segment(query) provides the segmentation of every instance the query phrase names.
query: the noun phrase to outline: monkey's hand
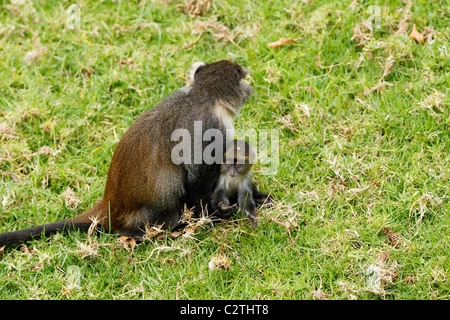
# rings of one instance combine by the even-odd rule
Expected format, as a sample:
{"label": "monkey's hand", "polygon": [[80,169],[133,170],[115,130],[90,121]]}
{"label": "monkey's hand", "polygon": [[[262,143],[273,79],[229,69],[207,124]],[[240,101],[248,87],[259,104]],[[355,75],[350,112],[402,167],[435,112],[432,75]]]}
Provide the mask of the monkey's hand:
{"label": "monkey's hand", "polygon": [[219,208],[219,214],[224,217],[228,217],[232,215],[231,214],[235,212],[237,208],[237,204],[236,203],[232,205],[228,206],[223,203],[224,202],[219,202],[218,206]]}

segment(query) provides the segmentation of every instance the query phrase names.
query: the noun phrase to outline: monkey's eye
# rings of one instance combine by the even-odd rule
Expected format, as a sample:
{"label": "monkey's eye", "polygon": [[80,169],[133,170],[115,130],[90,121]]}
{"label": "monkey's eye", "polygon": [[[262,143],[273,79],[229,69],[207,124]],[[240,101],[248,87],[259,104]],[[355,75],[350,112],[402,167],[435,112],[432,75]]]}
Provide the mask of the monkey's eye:
{"label": "monkey's eye", "polygon": [[238,73],[242,80],[243,77],[244,79],[247,73],[240,67],[237,68],[238,72]]}

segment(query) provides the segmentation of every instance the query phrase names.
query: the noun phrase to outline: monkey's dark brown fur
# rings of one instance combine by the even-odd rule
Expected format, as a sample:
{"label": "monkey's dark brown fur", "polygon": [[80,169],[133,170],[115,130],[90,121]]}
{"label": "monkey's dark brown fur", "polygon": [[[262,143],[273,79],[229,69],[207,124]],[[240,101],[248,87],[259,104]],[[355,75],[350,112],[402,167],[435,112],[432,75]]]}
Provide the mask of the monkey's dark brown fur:
{"label": "monkey's dark brown fur", "polygon": [[[241,81],[245,76],[244,70],[238,65],[228,61],[221,61],[197,67],[192,85],[179,90],[156,106],[139,117],[124,135],[118,144],[111,162],[103,198],[90,210],[74,218],[27,229],[0,234],[0,246],[11,244],[38,238],[43,234],[48,235],[55,232],[70,229],[88,230],[93,218],[100,219],[102,228],[133,237],[142,237],[146,226],[158,225],[168,229],[177,227],[185,205],[189,208],[195,207],[198,211],[205,205],[220,175],[219,163],[209,164],[173,164],[171,157],[172,148],[178,143],[170,140],[173,130],[182,128],[186,129],[193,135],[195,121],[202,121],[202,131],[212,128],[219,129],[223,134],[223,144],[225,148],[225,130],[233,117],[252,94],[252,87]],[[204,148],[209,142],[202,142]]]}

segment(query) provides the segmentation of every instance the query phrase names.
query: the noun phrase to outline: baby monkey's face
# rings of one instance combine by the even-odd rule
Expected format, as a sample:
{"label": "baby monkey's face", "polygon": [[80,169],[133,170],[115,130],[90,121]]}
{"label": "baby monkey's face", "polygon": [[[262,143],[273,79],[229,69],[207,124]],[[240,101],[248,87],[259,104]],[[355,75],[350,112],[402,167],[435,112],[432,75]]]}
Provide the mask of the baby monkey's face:
{"label": "baby monkey's face", "polygon": [[222,171],[221,169],[222,174],[226,174],[230,177],[233,178],[238,176],[247,174],[251,167],[251,164],[241,163],[234,162],[233,164],[225,163],[222,166]]}

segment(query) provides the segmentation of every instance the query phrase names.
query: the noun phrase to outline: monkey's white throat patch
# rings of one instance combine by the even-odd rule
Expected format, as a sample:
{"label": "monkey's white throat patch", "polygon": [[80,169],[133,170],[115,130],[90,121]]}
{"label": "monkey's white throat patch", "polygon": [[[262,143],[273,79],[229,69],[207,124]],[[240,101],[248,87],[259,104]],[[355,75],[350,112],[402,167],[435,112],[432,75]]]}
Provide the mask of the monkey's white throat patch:
{"label": "monkey's white throat patch", "polygon": [[215,114],[218,118],[219,122],[224,128],[225,129],[228,136],[227,139],[233,139],[235,134],[234,127],[234,117],[237,115],[233,108],[226,103],[221,101],[216,102],[215,110]]}
{"label": "monkey's white throat patch", "polygon": [[249,185],[251,181],[251,173],[243,175],[242,174],[237,176],[238,177],[231,177],[227,174],[226,173],[222,173],[219,180],[218,184],[222,189],[226,190],[227,196],[231,197],[232,196],[236,195],[239,189],[239,186],[245,185]]}

